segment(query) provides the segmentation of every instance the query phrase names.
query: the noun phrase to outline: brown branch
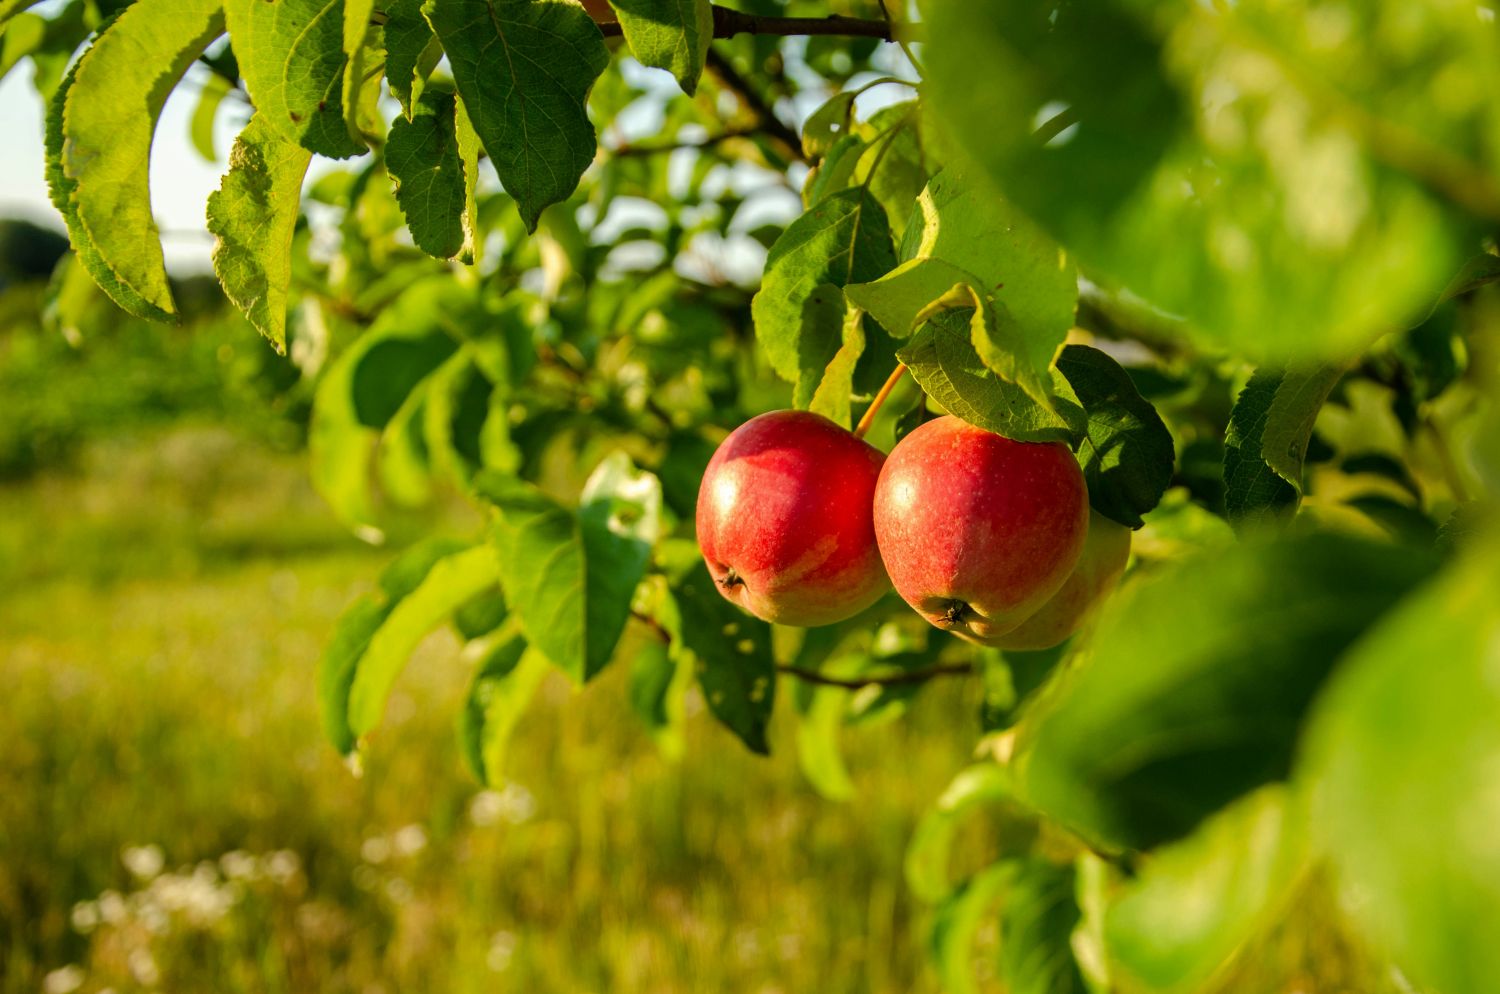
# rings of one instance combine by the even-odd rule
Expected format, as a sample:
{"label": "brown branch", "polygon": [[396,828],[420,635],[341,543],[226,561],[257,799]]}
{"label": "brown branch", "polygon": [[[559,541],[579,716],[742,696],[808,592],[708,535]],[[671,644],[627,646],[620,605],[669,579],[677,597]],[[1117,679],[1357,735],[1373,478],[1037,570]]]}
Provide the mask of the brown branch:
{"label": "brown branch", "polygon": [[819,672],[785,664],[777,665],[777,671],[813,684],[851,689],[858,689],[868,686],[892,686],[922,683],[938,677],[971,675],[974,671],[972,665],[965,663],[947,664],[882,676],[864,676],[849,678],[832,677]]}
{"label": "brown branch", "polygon": [[776,115],[773,108],[752,84],[741,76],[728,59],[711,47],[706,58],[706,69],[726,88],[736,93],[747,108],[757,116],[762,130],[784,147],[783,151],[793,159],[805,161],[799,135]]}
{"label": "brown branch", "polygon": [[[822,17],[792,17],[756,15],[713,5],[714,38],[729,38],[739,34],[792,36],[797,35],[828,35],[858,37],[872,37],[892,41],[891,24],[884,20],[869,20],[838,15]],[[619,37],[623,33],[618,21],[608,21],[598,25],[604,37]]]}
{"label": "brown branch", "polygon": [[733,128],[699,141],[641,145],[624,144],[608,151],[617,157],[645,156],[668,153],[682,149],[697,150],[709,149],[720,143],[737,138],[751,137],[760,133],[762,129],[758,127]]}

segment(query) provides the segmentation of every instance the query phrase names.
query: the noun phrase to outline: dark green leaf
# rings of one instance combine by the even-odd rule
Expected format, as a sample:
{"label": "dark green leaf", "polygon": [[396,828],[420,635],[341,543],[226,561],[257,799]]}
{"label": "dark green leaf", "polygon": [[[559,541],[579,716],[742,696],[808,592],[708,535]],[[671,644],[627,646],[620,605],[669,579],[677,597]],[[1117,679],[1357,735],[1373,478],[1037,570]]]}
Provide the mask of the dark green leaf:
{"label": "dark green leaf", "polygon": [[710,0],[609,0],[618,15],[625,39],[637,61],[646,66],[670,71],[685,92],[691,95],[695,92],[714,33],[714,25]]}
{"label": "dark green leaf", "polygon": [[621,453],[605,461],[591,477],[578,512],[571,511],[524,482],[489,471],[476,479],[476,488],[499,511],[491,535],[500,555],[502,587],[530,642],[580,684],[595,676],[610,660],[628,618],[634,589],[642,577],[659,526],[660,488],[654,476],[636,471]]}
{"label": "dark green leaf", "polygon": [[277,135],[258,112],[237,138],[230,156],[230,168],[217,191],[209,195],[206,224],[216,239],[213,252],[214,269],[226,294],[278,351],[285,352],[287,304],[292,271],[291,248],[298,217],[302,185],[312,154]]}
{"label": "dark green leaf", "polygon": [[392,125],[385,153],[386,165],[394,185],[397,199],[417,247],[437,258],[446,259],[458,255],[465,242],[466,185],[455,128],[456,98],[451,91],[428,87],[416,102],[410,118],[398,116]]}
{"label": "dark green leaf", "polygon": [[1175,459],[1173,440],[1153,405],[1141,397],[1127,372],[1111,357],[1097,349],[1077,344],[1064,347],[1057,361],[1057,369],[1067,381],[1087,415],[1087,436],[1083,444],[1083,464],[1092,507],[1103,515],[1132,528],[1142,527],[1143,516],[1157,505],[1172,480]]}
{"label": "dark green leaf", "polygon": [[669,596],[662,597],[656,618],[680,649],[693,656],[697,678],[710,711],[753,752],[768,754],[767,728],[774,707],[776,678],[769,625],[740,611],[719,594],[707,569],[698,561],[693,561],[673,579]]}
{"label": "dark green leaf", "polygon": [[476,131],[505,188],[515,201],[528,231],[534,231],[543,209],[570,196],[595,154],[597,140],[585,109],[589,89],[608,63],[608,54],[597,26],[579,4],[555,0],[429,0],[422,9],[447,54],[459,92]]}
{"label": "dark green leaf", "polygon": [[942,897],[934,911],[929,939],[930,953],[944,990],[950,994],[978,994],[974,956],[975,939],[987,912],[1003,900],[1016,875],[1018,863],[1011,861],[1003,861],[985,868]]}
{"label": "dark green leaf", "polygon": [[442,48],[421,12],[423,0],[396,0],[389,6],[384,32],[386,51],[385,75],[392,92],[398,99],[405,114],[410,118],[415,103],[423,91],[428,75],[441,58]]}
{"label": "dark green leaf", "polygon": [[1223,476],[1225,487],[1225,513],[1234,524],[1257,524],[1294,510],[1299,500],[1299,491],[1266,464],[1261,453],[1270,410],[1284,377],[1283,373],[1267,370],[1257,370],[1238,397],[1226,431]]}
{"label": "dark green leaf", "polygon": [[904,871],[908,886],[919,899],[931,903],[942,900],[953,888],[949,867],[951,845],[955,832],[965,818],[983,807],[1010,801],[1014,797],[1010,771],[993,763],[980,763],[967,768],[957,775],[932,807],[924,813],[913,834],[905,856]]}
{"label": "dark green leaf", "polygon": [[344,78],[347,59],[344,49],[344,0],[224,0],[224,12],[244,82],[265,125],[288,142],[330,158],[344,158],[362,153],[365,147],[351,136],[344,115]]}
{"label": "dark green leaf", "polygon": [[1057,692],[1039,701],[1023,721],[1017,746],[1018,792],[1032,805],[1104,846],[1143,849],[1187,833],[1203,818],[1243,792],[1287,775],[1303,713],[1342,650],[1433,568],[1432,557],[1420,551],[1316,534],[1274,543],[1244,545],[1189,562],[1125,591],[1107,606],[1095,632],[1092,653]]}

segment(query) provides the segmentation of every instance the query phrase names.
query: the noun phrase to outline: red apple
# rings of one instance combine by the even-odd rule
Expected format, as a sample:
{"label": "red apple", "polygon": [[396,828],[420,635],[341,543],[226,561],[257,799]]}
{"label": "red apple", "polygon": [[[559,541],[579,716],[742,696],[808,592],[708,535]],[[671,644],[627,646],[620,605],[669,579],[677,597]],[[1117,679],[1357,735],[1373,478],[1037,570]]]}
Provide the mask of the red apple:
{"label": "red apple", "polygon": [[1131,530],[1095,512],[1090,513],[1087,538],[1079,562],[1061,588],[1038,612],[1027,619],[1017,628],[992,643],[1002,649],[1025,651],[1046,649],[1057,645],[1075,633],[1118,582],[1127,564],[1131,545]]}
{"label": "red apple", "polygon": [[779,411],[754,417],[730,434],[716,451],[706,470],[699,493],[696,517],[698,543],[719,590],[726,598],[763,620],[798,626],[820,626],[844,620],[872,605],[890,587],[876,546],[872,514],[874,492],[884,458],[878,450],[830,420],[809,412]]}
{"label": "red apple", "polygon": [[991,645],[1039,610],[1059,590],[1078,562],[1087,534],[1089,510],[1085,480],[1070,450],[1062,443],[1027,443],[1006,439],[949,415],[923,424],[900,441],[887,459],[876,489],[874,517],[878,547],[896,591],[930,623],[978,644]]}

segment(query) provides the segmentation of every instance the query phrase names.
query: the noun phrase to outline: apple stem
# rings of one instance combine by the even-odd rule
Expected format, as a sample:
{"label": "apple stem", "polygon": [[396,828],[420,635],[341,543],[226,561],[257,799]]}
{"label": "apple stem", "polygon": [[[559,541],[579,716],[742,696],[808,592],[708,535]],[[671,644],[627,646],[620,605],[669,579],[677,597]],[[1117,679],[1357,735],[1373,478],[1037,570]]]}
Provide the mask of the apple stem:
{"label": "apple stem", "polygon": [[861,418],[853,433],[857,438],[863,438],[871,426],[877,413],[897,383],[906,372],[907,368],[904,364],[898,364],[878,392]]}

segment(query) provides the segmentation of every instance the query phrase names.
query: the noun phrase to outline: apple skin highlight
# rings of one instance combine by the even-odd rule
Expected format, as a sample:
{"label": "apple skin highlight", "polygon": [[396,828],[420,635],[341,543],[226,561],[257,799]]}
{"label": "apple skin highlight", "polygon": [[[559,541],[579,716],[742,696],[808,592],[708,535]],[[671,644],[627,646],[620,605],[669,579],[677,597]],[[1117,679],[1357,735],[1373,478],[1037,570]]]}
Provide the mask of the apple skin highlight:
{"label": "apple skin highlight", "polygon": [[1088,530],[1089,510],[1086,482],[1070,450],[1062,443],[1028,443],[1009,440],[948,415],[920,425],[895,446],[880,475],[875,496],[875,531],[881,556],[897,592],[930,623],[979,645],[995,645],[1040,609],[1060,590],[1079,561]]}
{"label": "apple skin highlight", "polygon": [[891,588],[876,545],[872,513],[875,489],[884,458],[880,451],[828,419],[808,412],[778,411],[752,418],[729,435],[714,453],[703,478],[696,509],[697,541],[722,596],[759,618],[781,624],[812,627],[840,622],[866,609]]}
{"label": "apple skin highlight", "polygon": [[995,644],[1003,650],[1030,651],[1052,648],[1074,634],[1092,617],[1118,583],[1128,563],[1131,546],[1131,530],[1095,512],[1090,512],[1088,535],[1078,564],[1060,589],[1043,607],[1012,631],[1000,637]]}

